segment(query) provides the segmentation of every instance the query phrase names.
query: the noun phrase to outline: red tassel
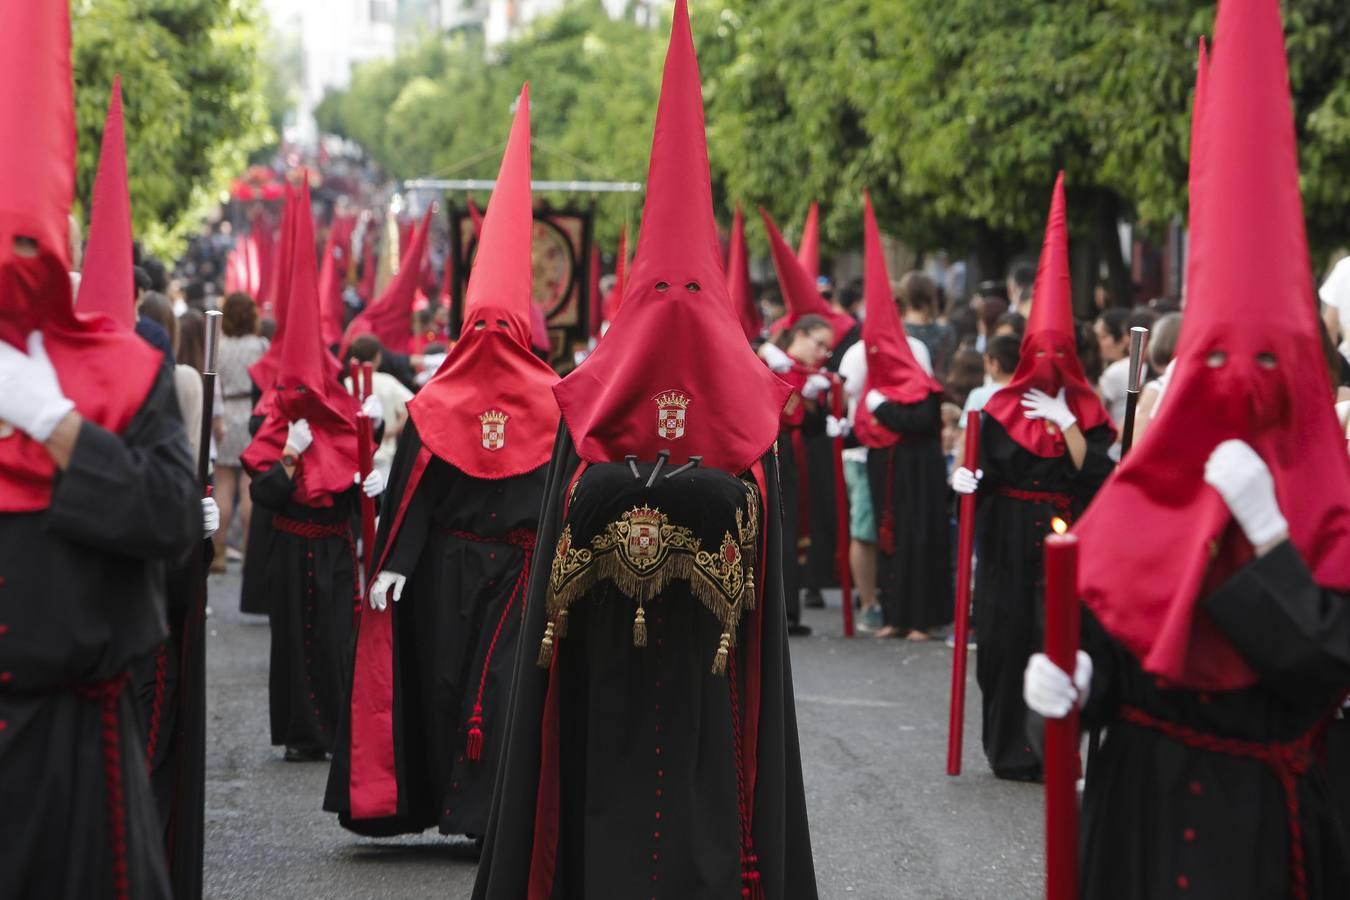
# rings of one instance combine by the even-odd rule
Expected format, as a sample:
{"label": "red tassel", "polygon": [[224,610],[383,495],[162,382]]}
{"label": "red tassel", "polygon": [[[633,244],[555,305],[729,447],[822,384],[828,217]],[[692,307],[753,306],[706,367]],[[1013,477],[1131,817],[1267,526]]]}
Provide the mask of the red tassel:
{"label": "red tassel", "polygon": [[752,853],[747,857],[743,857],[742,863],[743,871],[743,882],[742,897],[746,900],[765,900],[765,896],[758,867],[757,856]]}
{"label": "red tassel", "polygon": [[467,759],[472,762],[480,762],[483,746],[483,734],[481,729],[482,719],[482,708],[480,704],[476,704],[472,716],[469,721],[470,728],[467,739],[466,754]]}
{"label": "red tassel", "polygon": [[896,547],[896,538],[894,516],[890,510],[884,511],[878,526],[878,548],[887,555],[894,554]]}

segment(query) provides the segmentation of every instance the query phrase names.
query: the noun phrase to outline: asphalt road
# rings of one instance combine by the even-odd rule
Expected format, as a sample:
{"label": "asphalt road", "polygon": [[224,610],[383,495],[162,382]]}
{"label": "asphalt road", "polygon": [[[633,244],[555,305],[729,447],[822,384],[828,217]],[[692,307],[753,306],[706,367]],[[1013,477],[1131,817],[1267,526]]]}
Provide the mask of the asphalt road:
{"label": "asphalt road", "polygon": [[[971,671],[963,777],[945,776],[947,700],[952,652],[942,644],[842,638],[839,610],[806,611],[815,636],[793,639],[791,647],[814,856],[821,897],[878,900],[1018,900],[1040,896],[1042,804],[1039,786],[998,782],[988,772],[979,749],[978,694]],[[435,835],[379,841],[352,836],[320,809],[328,765],[284,763],[279,748],[269,747],[266,687],[270,631],[265,620],[238,613],[238,566],[232,563],[228,575],[213,577],[211,587],[206,865],[206,897],[295,900],[354,898],[467,898],[476,865],[469,844]]]}

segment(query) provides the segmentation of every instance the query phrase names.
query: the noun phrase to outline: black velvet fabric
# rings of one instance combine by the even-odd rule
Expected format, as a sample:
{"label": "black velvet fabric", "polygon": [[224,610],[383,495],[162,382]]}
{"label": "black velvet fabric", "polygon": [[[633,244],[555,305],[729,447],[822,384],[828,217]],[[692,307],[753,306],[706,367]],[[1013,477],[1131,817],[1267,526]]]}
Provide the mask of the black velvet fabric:
{"label": "black velvet fabric", "polygon": [[935,394],[916,404],[883,403],[873,413],[886,428],[905,438],[891,448],[868,450],[868,474],[876,520],[880,526],[888,508],[894,513],[894,547],[892,553],[878,546],[878,585],[885,623],[902,631],[927,630],[953,621],[953,592],[946,466],[941,447],[940,396]]}
{"label": "black velvet fabric", "polygon": [[[250,490],[255,503],[254,518],[273,519],[266,544],[248,548],[254,565],[260,566],[271,622],[269,701],[272,744],[331,752],[345,695],[344,682],[351,667],[353,627],[360,592],[351,523],[359,492],[355,487],[335,497],[333,507],[311,508],[292,501],[293,483],[281,465],[275,465],[251,479]],[[283,531],[276,525],[275,516],[328,528],[341,528],[344,535],[302,536]]]}
{"label": "black velvet fabric", "polygon": [[[766,897],[796,899],[817,897],[802,783],[784,610],[776,459],[767,454],[762,462],[768,486],[765,585],[762,618],[744,618],[728,676],[711,674],[708,660],[722,626],[679,584],[672,585],[649,609],[647,647],[634,647],[632,604],[598,596],[578,599],[567,634],[555,645],[559,734],[547,738],[543,722],[551,672],[538,666],[535,652],[545,628],[549,572],[541,565],[533,570],[509,718],[509,731],[473,897],[512,900],[528,896],[533,846],[555,823],[536,820],[543,740],[554,740],[559,763],[556,867],[547,895],[553,898],[629,897],[658,895],[685,898],[727,898],[741,895],[741,860],[730,678],[734,678],[742,704],[752,682],[762,691],[752,832]],[[563,526],[565,494],[581,463],[564,428],[551,461],[539,536],[540,547],[555,547]],[[762,655],[756,672],[737,664],[752,622],[762,629]],[[693,510],[700,498],[684,501]]]}
{"label": "black velvet fabric", "polygon": [[195,469],[175,398],[170,370],[163,369],[141,409],[120,436],[85,421],[67,469],[57,476],[49,508],[38,512],[0,515],[0,668],[6,675],[0,696],[0,808],[10,813],[0,817],[0,894],[20,900],[114,898],[113,847],[106,792],[109,736],[121,776],[129,895],[137,900],[170,897],[160,820],[146,775],[145,749],[130,686],[124,684],[106,722],[102,702],[78,688],[125,677],[134,662],[152,652],[165,637],[164,571],[182,562],[203,532]]}
{"label": "black velvet fabric", "polygon": [[[1350,598],[1319,589],[1293,547],[1287,543],[1245,567],[1205,601],[1204,608],[1261,677],[1251,689],[1208,694],[1174,687],[1144,672],[1135,658],[1107,635],[1089,614],[1084,617],[1084,647],[1095,661],[1093,687],[1083,720],[1088,727],[1106,727],[1106,739],[1088,769],[1082,816],[1081,896],[1108,900],[1139,900],[1178,897],[1220,897],[1238,900],[1282,900],[1291,896],[1289,801],[1273,769],[1267,763],[1190,746],[1158,731],[1121,720],[1120,710],[1126,703],[1157,719],[1212,736],[1260,744],[1292,741],[1326,725],[1350,683]],[[1329,785],[1322,754],[1312,754],[1308,771],[1295,780],[1309,898],[1350,897],[1350,850],[1344,810]]]}
{"label": "black velvet fabric", "polygon": [[[1107,453],[1114,437],[1105,425],[1086,433],[1087,451],[1082,470],[1075,468],[1067,453],[1057,458],[1037,457],[1015,442],[997,420],[985,415],[981,429],[980,467],[985,473],[980,485],[976,543],[977,561],[974,604],[978,635],[976,673],[982,696],[984,752],[995,775],[1013,779],[1039,779],[1041,763],[1026,737],[1022,677],[1029,656],[1043,646],[1043,542],[1056,515],[1071,520],[1084,510],[1114,466]],[[1064,495],[1069,502],[1067,507],[1005,495],[1004,489]]]}
{"label": "black velvet fabric", "polygon": [[[400,437],[383,506],[374,559],[379,560],[389,546],[382,569],[408,576],[400,601],[389,604],[394,624],[394,749],[399,802],[396,816],[355,821],[350,814],[350,704],[344,705],[342,726],[329,777],[324,809],[338,813],[341,826],[359,834],[385,836],[437,827],[442,834],[482,835],[486,829],[492,786],[506,733],[506,710],[519,640],[525,585],[516,586],[527,561],[521,531],[534,538],[544,488],[545,468],[504,480],[475,479],[433,455],[418,483],[410,480],[423,445],[411,420]],[[468,758],[465,746],[481,682],[483,751],[477,761]],[[547,566],[547,552],[534,548],[531,564]],[[393,531],[396,514],[411,491],[399,530]],[[348,682],[373,676],[355,667]]]}

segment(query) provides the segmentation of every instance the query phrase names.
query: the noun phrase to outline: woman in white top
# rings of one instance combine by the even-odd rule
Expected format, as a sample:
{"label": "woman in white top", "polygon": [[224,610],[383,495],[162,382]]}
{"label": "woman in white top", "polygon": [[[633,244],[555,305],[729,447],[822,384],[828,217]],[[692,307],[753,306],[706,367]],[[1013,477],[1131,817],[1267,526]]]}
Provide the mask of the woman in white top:
{"label": "woman in white top", "polygon": [[225,571],[225,540],[237,507],[242,533],[247,536],[252,503],[249,490],[249,476],[239,462],[240,455],[250,442],[249,421],[255,402],[249,368],[268,349],[269,341],[258,334],[258,311],[253,299],[243,293],[234,293],[225,299],[222,309],[222,332],[217,369],[217,382],[221,392],[220,418],[217,433],[217,453],[215,473],[215,491],[221,514],[221,527],[216,536],[216,553],[212,571]]}

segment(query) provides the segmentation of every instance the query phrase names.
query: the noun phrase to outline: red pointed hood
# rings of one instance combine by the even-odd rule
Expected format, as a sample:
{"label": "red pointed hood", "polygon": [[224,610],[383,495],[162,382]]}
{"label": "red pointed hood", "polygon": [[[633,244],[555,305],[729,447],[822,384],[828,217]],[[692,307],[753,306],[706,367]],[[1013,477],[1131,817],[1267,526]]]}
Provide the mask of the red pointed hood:
{"label": "red pointed hood", "polygon": [[734,215],[727,266],[729,298],[733,312],[737,317],[747,340],[753,341],[760,337],[762,330],[761,317],[754,298],[749,269],[749,257],[745,235],[743,211],[738,203]]}
{"label": "red pointed hood", "polygon": [[604,318],[604,299],[600,285],[601,275],[601,256],[599,246],[592,242],[588,273],[588,285],[590,302],[589,307],[589,334],[592,339],[599,339]]}
{"label": "red pointed hood", "polygon": [[[864,298],[866,313],[862,329],[862,340],[866,348],[867,374],[863,390],[864,397],[870,390],[878,390],[891,402],[906,404],[919,403],[934,393],[941,394],[944,388],[921,367],[910,347],[893,295],[880,235],[869,194],[865,193],[864,228],[865,279]],[[855,426],[860,442],[871,448],[889,447],[899,442],[901,436],[886,428],[860,406]]]}
{"label": "red pointed hood", "polygon": [[326,347],[333,347],[340,343],[343,335],[345,314],[343,294],[352,234],[356,223],[352,216],[335,217],[328,232],[321,261],[318,288],[321,302],[323,325],[323,340]]}
{"label": "red pointed hood", "polygon": [[349,325],[345,333],[342,357],[346,355],[346,344],[359,335],[372,334],[390,351],[402,354],[409,353],[412,334],[411,318],[421,277],[424,258],[426,253],[432,208],[428,208],[419,227],[415,231],[406,251],[401,258],[399,271],[378,299],[357,316]]}
{"label": "red pointed hood", "polygon": [[127,171],[125,139],[120,76],[115,76],[103,133],[99,165],[93,189],[88,242],[86,246],[77,310],[82,315],[102,313],[130,331],[135,325],[135,291],[133,267],[133,235]]}
{"label": "red pointed hood", "polygon": [[279,338],[278,372],[265,419],[241,460],[252,472],[263,471],[280,460],[291,420],[306,419],[311,427],[313,442],[299,460],[292,498],[308,506],[323,507],[332,505],[332,496],[350,489],[358,466],[356,427],[357,402],[338,385],[331,362],[332,357],[323,343],[316,265],[312,250],[315,245],[308,183],[299,188],[292,214],[290,270],[284,282],[287,286],[285,331]]}
{"label": "red pointed hood", "polygon": [[[1202,121],[1204,107],[1206,102],[1207,86],[1210,67],[1206,40],[1202,34],[1199,41],[1196,82],[1194,91],[1189,155],[1188,198],[1189,203],[1188,222],[1193,227],[1197,213],[1197,194],[1196,185],[1197,173],[1204,168],[1202,139],[1205,134]],[[1191,255],[1187,256],[1187,275],[1186,280],[1189,287]]]}
{"label": "red pointed hood", "polygon": [[773,445],[789,390],[753,353],[731,311],[713,211],[700,80],[685,0],[677,0],[653,138],[646,200],[637,251],[620,312],[594,353],[555,388],[562,414],[581,458],[594,463],[620,461],[629,453],[651,461],[659,450],[668,450],[676,466],[698,454],[708,467],[738,473],[747,469]]}
{"label": "red pointed hood", "polygon": [[[269,280],[276,300],[272,307],[275,325],[271,342],[266,352],[249,367],[250,376],[263,397],[254,414],[264,414],[278,372],[281,352],[288,321],[286,305],[288,300],[294,244],[294,231],[296,212],[295,196],[288,182],[284,188],[284,198],[279,241],[273,242],[269,235],[263,242],[272,246]],[[270,234],[270,227],[264,223],[264,230]]]}
{"label": "red pointed hood", "polygon": [[1084,432],[1111,422],[1096,392],[1085,376],[1077,354],[1076,332],[1072,312],[1072,293],[1070,279],[1064,177],[1062,171],[1056,179],[1033,295],[1034,300],[1022,346],[1021,359],[1012,381],[989,400],[984,411],[999,421],[1017,443],[1032,453],[1044,457],[1058,457],[1066,451],[1063,436],[1056,431],[1052,434],[1043,421],[1026,418],[1021,398],[1031,389],[1039,389],[1052,396],[1064,388],[1067,401]]}
{"label": "red pointed hood", "polygon": [[797,255],[797,259],[813,283],[819,278],[820,272],[819,239],[819,203],[814,201],[810,205],[805,221]]}
{"label": "red pointed hood", "polygon": [[548,462],[557,431],[558,407],[551,389],[559,381],[555,372],[531,351],[531,313],[537,310],[532,298],[532,254],[533,208],[531,187],[530,112],[528,83],[522,90],[508,144],[486,214],[466,296],[462,335],[433,379],[409,402],[409,411],[424,444],[433,454],[475,478],[502,479],[530,472]]}
{"label": "red pointed hood", "polygon": [[616,256],[615,271],[615,280],[610,292],[606,297],[604,303],[603,318],[604,322],[613,322],[622,304],[627,278],[628,254],[627,248],[628,242],[628,229],[626,224],[621,232]]}
{"label": "red pointed hood", "polygon": [[[1203,106],[1201,146],[1224,147],[1224,153],[1202,153],[1194,187],[1202,199],[1193,228],[1193,281],[1171,383],[1146,436],[1108,482],[1076,530],[1082,537],[1081,595],[1109,631],[1136,655],[1146,670],[1194,690],[1229,690],[1254,684],[1258,676],[1199,608],[1196,602],[1225,581],[1251,557],[1251,549],[1218,493],[1204,483],[1204,467],[1215,446],[1227,439],[1246,440],[1269,465],[1291,539],[1319,585],[1338,592],[1350,591],[1350,461],[1332,406],[1333,391],[1322,355],[1299,187],[1299,173],[1281,18],[1277,0],[1222,0],[1218,13],[1215,56]],[[1121,523],[1129,523],[1129,540],[1121,540]]]}
{"label": "red pointed hood", "polygon": [[485,219],[484,215],[473,198],[469,196],[466,201],[473,226],[475,239],[481,239]]}
{"label": "red pointed hood", "polygon": [[788,313],[773,326],[774,333],[792,328],[799,319],[807,315],[816,315],[826,319],[834,330],[834,346],[838,346],[857,324],[851,316],[833,309],[820,294],[815,282],[795,256],[768,212],[761,208],[760,212],[769,238],[773,263]]}
{"label": "red pointed hood", "polygon": [[[0,143],[0,339],[26,352],[29,332],[39,330],[64,392],[84,418],[118,434],[127,427],[154,384],[163,357],[129,331],[118,328],[104,316],[76,317],[69,275],[68,215],[74,192],[75,138],[70,52],[70,23],[67,3],[0,3],[0,133],[8,137]],[[21,432],[0,440],[0,512],[32,512],[49,506],[55,467],[46,449]],[[35,258],[15,255],[15,238],[27,238],[38,244]]]}

